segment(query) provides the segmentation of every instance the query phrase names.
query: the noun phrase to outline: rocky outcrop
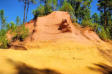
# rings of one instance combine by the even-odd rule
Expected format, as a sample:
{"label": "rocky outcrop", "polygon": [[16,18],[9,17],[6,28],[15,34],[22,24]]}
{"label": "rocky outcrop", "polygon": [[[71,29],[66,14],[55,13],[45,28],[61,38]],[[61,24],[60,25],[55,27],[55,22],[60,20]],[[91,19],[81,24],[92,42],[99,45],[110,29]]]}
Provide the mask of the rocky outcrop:
{"label": "rocky outcrop", "polygon": [[95,42],[102,42],[102,41],[95,32],[89,29],[85,28],[81,28],[81,26],[77,26],[79,27],[75,26],[80,24],[74,23],[74,25],[71,21],[70,15],[66,12],[60,11],[55,11],[50,14],[46,16],[40,17],[36,18],[38,19],[32,20],[28,23],[25,24],[25,26],[29,29],[30,35],[26,40],[27,41],[44,41],[53,40],[64,39],[68,40],[67,39],[73,40],[79,42],[80,42],[83,43],[81,42],[91,43],[91,40]]}

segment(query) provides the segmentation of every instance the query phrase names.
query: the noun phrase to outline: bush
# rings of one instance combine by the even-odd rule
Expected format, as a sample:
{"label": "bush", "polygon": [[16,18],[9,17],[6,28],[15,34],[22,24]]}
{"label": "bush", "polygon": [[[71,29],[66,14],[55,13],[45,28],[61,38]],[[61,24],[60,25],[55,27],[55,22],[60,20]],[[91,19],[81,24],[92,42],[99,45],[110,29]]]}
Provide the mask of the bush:
{"label": "bush", "polygon": [[92,20],[84,20],[86,19],[82,20],[82,21],[81,25],[85,27],[87,26],[92,27],[95,25],[90,21]]}
{"label": "bush", "polygon": [[105,30],[104,27],[105,26],[100,25],[97,23],[92,23],[91,20],[82,20],[82,26],[86,27],[87,26],[91,27],[99,36],[102,40],[107,40],[111,39],[110,32],[110,28],[108,26]]}
{"label": "bush", "polygon": [[34,16],[34,19],[38,17],[39,16],[43,16],[48,14],[52,12],[53,10],[52,11],[52,6],[51,6],[47,4],[47,6],[41,5],[36,9],[32,11],[34,12],[32,12]]}
{"label": "bush", "polygon": [[0,31],[0,48],[4,48],[4,49],[8,48],[9,42],[7,39],[6,35],[7,31],[3,29],[1,30]]}
{"label": "bush", "polygon": [[[9,25],[8,23],[6,27],[5,28],[5,29],[0,30],[0,48],[6,48],[4,49],[8,48],[8,47],[10,44],[10,42],[13,41],[17,40],[22,41],[27,37],[29,32],[28,33],[28,29],[26,29],[24,25],[18,26],[16,26],[16,23],[15,25],[12,21]],[[10,40],[8,40],[6,35],[9,30],[11,32],[9,33],[13,36],[11,41]]]}
{"label": "bush", "polygon": [[99,35],[102,40],[107,40],[111,39],[110,32],[109,33],[109,28],[104,29],[104,28],[105,27],[100,25],[98,28],[97,34]]}
{"label": "bush", "polygon": [[13,39],[20,40],[18,41],[23,41],[28,35],[28,29],[26,29],[24,25],[20,25],[22,26],[17,27],[15,31],[14,32],[13,31],[14,35]]}
{"label": "bush", "polygon": [[21,24],[23,25],[17,26],[16,27],[16,23],[15,25],[12,21],[10,24],[10,28],[9,29],[11,33],[13,36],[12,40],[16,40],[23,41],[28,35],[28,29],[25,28],[25,25]]}
{"label": "bush", "polygon": [[71,14],[71,12],[74,13],[74,10],[70,3],[69,3],[65,1],[62,6],[59,10],[64,11],[70,12]]}
{"label": "bush", "polygon": [[94,23],[93,24],[91,20],[82,20],[82,26],[86,27],[86,26],[90,27],[95,31],[97,31],[97,29],[99,25],[100,24]]}
{"label": "bush", "polygon": [[44,16],[45,14],[45,7],[42,5],[41,5],[36,9],[32,11],[34,12],[32,12],[34,16],[34,18],[38,17],[39,16]]}
{"label": "bush", "polygon": [[76,22],[76,17],[74,16],[74,12],[75,13],[73,8],[70,3],[69,3],[65,1],[62,6],[59,10],[61,11],[65,11],[69,13],[71,17],[71,19],[73,23]]}
{"label": "bush", "polygon": [[16,26],[19,25],[20,21],[19,23],[19,17],[17,17],[17,25],[14,23],[15,22],[7,23],[6,21],[6,17],[4,15],[4,11],[2,10],[0,10],[0,23],[1,27],[0,32],[0,48],[8,48],[9,45],[11,41],[7,39],[6,33],[7,34],[9,31],[10,33],[13,37],[12,39],[16,38],[14,39],[18,40],[23,41],[26,36],[28,36],[28,31],[25,27],[24,25],[18,26]]}

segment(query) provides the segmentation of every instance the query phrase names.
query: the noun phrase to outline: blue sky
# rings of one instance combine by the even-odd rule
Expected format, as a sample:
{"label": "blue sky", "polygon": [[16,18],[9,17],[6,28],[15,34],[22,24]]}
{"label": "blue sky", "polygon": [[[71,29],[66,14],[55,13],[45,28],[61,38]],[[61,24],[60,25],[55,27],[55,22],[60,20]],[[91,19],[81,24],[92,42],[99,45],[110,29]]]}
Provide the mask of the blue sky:
{"label": "blue sky", "polygon": [[93,0],[93,2],[91,4],[91,15],[95,13],[99,13],[98,14],[100,13],[97,8],[97,1],[99,0]]}
{"label": "blue sky", "polygon": [[[23,2],[18,2],[18,0],[0,0],[0,11],[2,8],[5,12],[5,16],[7,16],[7,20],[8,22],[12,21],[16,21],[15,20],[17,16],[21,17],[21,20],[23,20],[24,6]],[[37,8],[38,4],[32,5],[31,3],[29,10],[28,16],[28,20],[32,19],[33,18],[32,11],[33,9]]]}
{"label": "blue sky", "polygon": [[[22,2],[18,2],[18,0],[0,0],[0,11],[2,9],[5,11],[5,16],[7,16],[7,22],[14,21],[14,23],[17,16],[21,17],[21,20],[23,20],[24,4]],[[33,18],[32,11],[33,9],[36,9],[39,4],[38,2],[37,3],[36,5],[30,5],[29,13],[28,13],[28,20],[31,20]],[[92,4],[91,5],[93,6],[91,7],[91,14],[95,13],[95,12],[100,13],[98,12],[96,4],[97,4],[97,0],[93,0]],[[37,0],[38,1],[38,0]]]}

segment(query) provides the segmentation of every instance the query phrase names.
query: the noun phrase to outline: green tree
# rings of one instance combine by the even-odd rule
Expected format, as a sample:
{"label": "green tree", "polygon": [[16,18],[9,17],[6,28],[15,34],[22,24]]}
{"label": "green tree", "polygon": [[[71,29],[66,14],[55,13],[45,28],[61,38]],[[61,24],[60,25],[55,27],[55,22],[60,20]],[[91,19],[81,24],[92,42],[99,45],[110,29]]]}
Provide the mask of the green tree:
{"label": "green tree", "polygon": [[64,2],[60,9],[59,10],[68,12],[71,16],[72,22],[75,22],[76,20],[75,16],[74,15],[75,13],[73,8],[70,3],[69,3],[66,1],[64,1]]}
{"label": "green tree", "polygon": [[[10,45],[11,40],[8,40],[7,37],[7,31],[9,33],[10,31],[10,35],[11,33],[13,37],[14,36],[12,39],[12,41],[14,37],[18,37],[16,38],[21,41],[24,40],[25,37],[28,36],[28,30],[26,29],[24,25],[20,25],[18,26],[13,22],[8,23],[6,22],[6,18],[3,10],[0,10],[0,21],[3,26],[0,30],[0,48],[4,48],[5,49],[9,47]],[[19,24],[19,20],[20,20],[18,16],[17,15],[16,23]]]}
{"label": "green tree", "polygon": [[80,14],[81,15],[80,19],[83,20],[83,19],[88,20],[90,19],[90,12],[91,4],[92,0],[83,0],[82,3]]}
{"label": "green tree", "polygon": [[4,15],[4,10],[0,10],[0,16],[1,28],[2,30],[6,25],[6,17]]}
{"label": "green tree", "polygon": [[26,14],[26,10],[27,4],[27,0],[19,0],[19,2],[23,2],[24,4],[24,12],[23,23],[25,23],[26,19],[25,21]]}
{"label": "green tree", "polygon": [[58,6],[57,8],[57,2],[58,4],[57,0],[38,0],[40,1],[40,5],[34,10],[33,11],[34,18],[37,18],[35,17],[46,15],[50,13],[55,10],[57,10]]}
{"label": "green tree", "polygon": [[27,18],[29,9],[29,5],[32,4],[36,4],[36,0],[27,0],[27,7],[26,16],[26,20],[27,22]]}
{"label": "green tree", "polygon": [[108,38],[112,38],[112,33],[111,34],[112,30],[111,31],[112,27],[110,26],[112,26],[111,21],[112,23],[112,11],[111,13],[112,9],[112,0],[98,0],[98,4],[96,5],[98,5],[98,9],[100,12],[100,21],[102,26],[103,24],[104,29],[106,32],[105,33],[109,36],[110,34],[111,37]]}
{"label": "green tree", "polygon": [[74,10],[70,3],[66,2],[64,2],[62,6],[59,10],[64,11],[70,12],[74,13]]}
{"label": "green tree", "polygon": [[18,15],[16,18],[16,24],[19,25],[20,24],[20,20],[21,20]]}
{"label": "green tree", "polygon": [[4,10],[0,10],[0,23],[1,21],[0,25],[1,23],[0,36],[0,48],[7,48],[8,45],[8,41],[6,37],[7,28],[5,27],[7,26],[6,19],[4,12]]}
{"label": "green tree", "polygon": [[19,1],[24,3],[24,15],[23,20],[23,24],[26,22],[29,9],[29,5],[30,3],[35,4],[36,4],[36,1],[34,0],[19,0]]}
{"label": "green tree", "polygon": [[[107,25],[108,27],[108,23],[109,19],[108,19],[110,15],[108,14],[111,14],[112,6],[112,0],[98,0],[98,11],[99,9],[102,14],[102,16],[100,17],[104,17],[104,23],[103,22],[105,29]],[[102,19],[103,19],[103,18],[102,18]]]}
{"label": "green tree", "polygon": [[92,15],[93,23],[99,23],[100,19],[97,13],[95,13]]}
{"label": "green tree", "polygon": [[34,12],[32,12],[34,16],[34,19],[39,16],[41,16],[45,15],[45,9],[43,5],[41,5],[36,9],[32,11]]}
{"label": "green tree", "polygon": [[7,39],[6,35],[7,31],[5,29],[1,29],[0,32],[0,48],[8,48],[9,41]]}
{"label": "green tree", "polygon": [[[80,23],[83,19],[87,19],[85,20],[90,19],[90,9],[91,5],[90,7],[92,0],[60,0],[61,2],[61,4],[63,4],[62,3],[66,1],[67,2],[71,4],[72,8],[73,8],[75,13],[74,12],[74,16],[76,16],[77,22]],[[59,5],[61,6],[62,6],[62,5]]]}
{"label": "green tree", "polygon": [[45,13],[46,15],[50,13],[54,10],[56,10],[57,6],[57,1],[59,0],[40,0],[41,3],[45,3],[44,4]]}
{"label": "green tree", "polygon": [[40,0],[40,2],[44,3],[45,14],[47,15],[48,14],[51,12],[52,12],[52,8],[51,4],[52,2],[51,1],[53,0]]}
{"label": "green tree", "polygon": [[109,33],[109,28],[106,28],[105,30],[104,26],[100,25],[99,26],[99,30],[97,32],[98,36],[99,35],[102,40],[107,40],[111,39],[110,32]]}
{"label": "green tree", "polygon": [[53,10],[56,10],[58,4],[58,0],[52,0],[52,4],[53,5],[52,8],[53,6]]}

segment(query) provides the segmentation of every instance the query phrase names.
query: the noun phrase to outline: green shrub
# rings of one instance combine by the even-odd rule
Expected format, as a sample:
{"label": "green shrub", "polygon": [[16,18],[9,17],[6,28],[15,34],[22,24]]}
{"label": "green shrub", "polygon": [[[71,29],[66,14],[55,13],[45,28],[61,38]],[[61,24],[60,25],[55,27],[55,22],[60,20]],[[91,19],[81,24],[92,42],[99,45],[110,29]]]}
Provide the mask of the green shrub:
{"label": "green shrub", "polygon": [[32,12],[34,16],[34,18],[38,17],[39,16],[44,16],[45,14],[45,7],[42,5],[41,5],[36,9],[32,11],[34,12]]}
{"label": "green shrub", "polygon": [[1,27],[0,32],[0,48],[8,48],[8,46],[9,46],[11,41],[7,39],[7,35],[6,37],[7,32],[11,32],[9,33],[13,36],[12,40],[15,38],[17,40],[23,41],[24,39],[24,38],[28,36],[28,31],[25,27],[24,25],[18,26],[16,26],[20,24],[20,20],[18,16],[16,20],[17,22],[16,23],[18,24],[16,24],[13,22],[7,23],[6,21],[6,17],[4,15],[4,11],[2,10],[0,10],[0,23]]}
{"label": "green shrub", "polygon": [[100,25],[97,23],[92,23],[91,20],[82,20],[82,26],[86,27],[87,26],[91,27],[99,36],[102,40],[109,40],[111,38],[110,33],[110,28],[108,26],[105,30],[104,27],[105,26]]}
{"label": "green shrub", "polygon": [[13,36],[12,40],[13,39],[14,39],[22,41],[24,40],[24,38],[28,36],[28,29],[25,28],[25,25],[21,24],[23,25],[18,26],[13,22],[11,22],[10,25],[7,25],[7,29],[10,30],[10,34],[14,35]]}
{"label": "green shrub", "polygon": [[24,25],[20,25],[22,26],[17,27],[14,29],[12,29],[12,31],[14,35],[13,39],[19,40],[22,41],[27,37],[29,32],[28,33],[28,29],[26,29]]}
{"label": "green shrub", "polygon": [[9,41],[7,39],[6,35],[7,31],[3,29],[1,30],[0,31],[0,48],[6,48],[4,49],[8,48]]}
{"label": "green shrub", "polygon": [[90,21],[92,20],[84,20],[86,19],[82,20],[82,21],[81,25],[85,27],[87,26],[92,27],[95,25]]}
{"label": "green shrub", "polygon": [[105,40],[109,40],[111,38],[109,30],[109,28],[104,29],[104,28],[105,27],[100,25],[98,30],[97,33],[100,37],[101,39]]}
{"label": "green shrub", "polygon": [[[18,26],[12,22],[9,24],[8,23],[6,27],[5,28],[5,29],[0,30],[0,48],[8,48],[8,46],[9,46],[11,41],[19,40],[19,41],[23,41],[28,35],[29,31],[28,33],[28,29],[26,29],[24,25]],[[9,30],[10,32],[10,33],[13,37],[12,36],[12,40],[10,41],[8,40],[6,35]]]}
{"label": "green shrub", "polygon": [[12,33],[15,32],[16,32],[17,26],[14,22],[11,22],[9,26],[9,31],[10,29]]}
{"label": "green shrub", "polygon": [[59,10],[64,11],[70,12],[71,14],[71,12],[74,13],[74,10],[70,3],[69,3],[65,1],[62,6]]}
{"label": "green shrub", "polygon": [[76,17],[75,19],[74,13],[75,13],[73,8],[70,3],[69,3],[65,1],[62,6],[59,10],[61,11],[65,11],[69,13],[71,17],[72,22],[76,22]]}

